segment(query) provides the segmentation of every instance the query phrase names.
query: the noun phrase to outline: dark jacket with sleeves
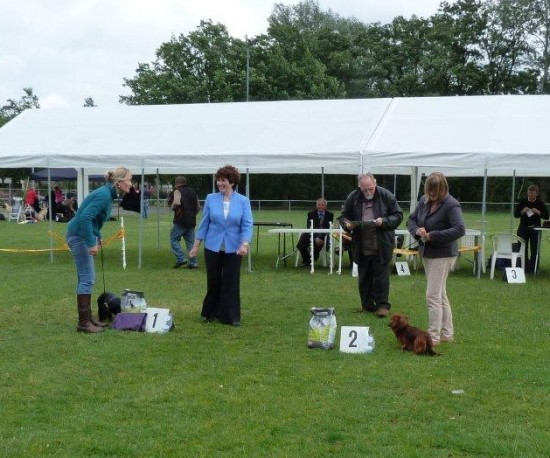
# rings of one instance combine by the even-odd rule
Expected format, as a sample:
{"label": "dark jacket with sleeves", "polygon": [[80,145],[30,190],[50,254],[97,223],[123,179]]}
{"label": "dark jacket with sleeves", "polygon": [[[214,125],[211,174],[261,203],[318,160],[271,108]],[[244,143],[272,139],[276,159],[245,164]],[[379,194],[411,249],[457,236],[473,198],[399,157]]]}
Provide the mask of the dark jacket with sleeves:
{"label": "dark jacket with sleeves", "polygon": [[[520,225],[528,227],[541,227],[541,219],[549,219],[549,213],[547,209],[545,204],[538,197],[535,201],[531,202],[526,198],[518,202],[514,210],[514,218],[520,218]],[[541,212],[540,216],[536,214],[531,215],[530,217],[525,214],[520,213],[526,207],[531,209],[535,208]]]}
{"label": "dark jacket with sleeves", "polygon": [[[403,213],[394,195],[389,191],[381,186],[377,186],[373,199],[373,215],[375,219],[381,217],[383,220],[383,224],[376,228],[377,242],[379,250],[380,262],[386,263],[390,261],[393,255],[393,250],[395,246],[395,230],[399,225],[403,218]],[[340,219],[342,225],[343,220],[356,221],[361,221],[363,212],[363,203],[365,199],[363,192],[358,188],[349,194],[346,200]],[[359,259],[363,256],[361,252],[362,242],[361,224],[352,231],[352,253],[353,259]]]}
{"label": "dark jacket with sleeves", "polygon": [[[419,241],[419,251],[421,255],[427,258],[440,258],[458,256],[458,251],[457,240],[465,235],[465,226],[460,204],[456,199],[449,195],[442,200],[440,205],[435,212],[430,213],[431,203],[424,198],[420,200],[417,207],[409,217],[407,223],[407,228],[409,232],[415,239]],[[416,231],[423,226],[430,235],[430,240],[425,243],[416,235]]]}

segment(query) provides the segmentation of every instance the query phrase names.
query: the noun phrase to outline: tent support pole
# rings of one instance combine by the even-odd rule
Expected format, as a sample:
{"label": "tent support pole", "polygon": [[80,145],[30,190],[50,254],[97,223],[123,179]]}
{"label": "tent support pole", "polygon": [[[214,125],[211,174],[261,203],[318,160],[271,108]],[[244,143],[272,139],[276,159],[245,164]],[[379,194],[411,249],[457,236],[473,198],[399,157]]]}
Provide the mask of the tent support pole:
{"label": "tent support pole", "polygon": [[160,190],[159,192],[160,186],[160,181],[159,170],[157,167],[156,172],[155,188],[156,190],[156,202],[157,230],[157,251],[160,252]]}
{"label": "tent support pole", "polygon": [[[249,245],[248,260],[248,271],[252,273],[252,248],[253,244],[252,243]],[[247,167],[246,172],[246,195],[250,200],[250,189],[249,170]],[[259,231],[259,226],[258,229]]]}
{"label": "tent support pole", "polygon": [[[48,166],[48,204],[48,215],[50,216],[48,225],[50,234],[53,234],[53,216],[54,218],[53,211],[52,203],[51,188],[51,171],[49,165]],[[50,237],[50,263],[53,263],[54,259],[53,248],[53,237]]]}
{"label": "tent support pole", "polygon": [[140,205],[139,222],[140,220],[139,229],[139,239],[138,262],[138,268],[142,268],[142,253],[143,231],[143,211],[144,203],[143,199],[144,181],[144,168],[142,168],[141,171],[140,197]]}
{"label": "tent support pole", "polygon": [[481,235],[481,242],[482,248],[480,257],[482,258],[480,263],[478,261],[477,270],[477,278],[480,279],[481,275],[482,267],[481,262],[485,262],[484,256],[485,250],[484,250],[486,230],[486,207],[487,185],[487,168],[484,169],[483,187],[482,204],[481,225],[480,229]]}
{"label": "tent support pole", "polygon": [[513,227],[514,209],[515,195],[515,185],[516,171],[515,169],[513,170],[512,185],[511,201],[510,210],[509,231],[511,233],[512,233]]}
{"label": "tent support pole", "polygon": [[325,189],[324,172],[324,167],[321,167],[321,196],[324,200],[325,196]]}

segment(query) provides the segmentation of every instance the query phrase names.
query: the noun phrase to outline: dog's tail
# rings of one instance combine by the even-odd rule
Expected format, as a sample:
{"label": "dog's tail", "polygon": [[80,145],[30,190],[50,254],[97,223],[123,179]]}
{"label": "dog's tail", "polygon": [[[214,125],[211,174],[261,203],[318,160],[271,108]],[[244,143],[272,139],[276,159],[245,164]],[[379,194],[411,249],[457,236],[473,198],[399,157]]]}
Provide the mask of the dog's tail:
{"label": "dog's tail", "polygon": [[425,354],[429,356],[439,356],[442,354],[433,350],[433,348],[430,348],[426,350]]}

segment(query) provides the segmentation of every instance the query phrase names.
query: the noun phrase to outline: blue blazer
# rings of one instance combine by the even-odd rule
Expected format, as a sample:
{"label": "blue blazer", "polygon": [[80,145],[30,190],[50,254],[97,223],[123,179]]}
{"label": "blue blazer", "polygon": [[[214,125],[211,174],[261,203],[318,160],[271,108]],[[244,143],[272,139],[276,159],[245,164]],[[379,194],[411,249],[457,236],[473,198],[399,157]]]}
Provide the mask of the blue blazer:
{"label": "blue blazer", "polygon": [[250,242],[253,234],[253,221],[250,200],[246,197],[234,191],[231,197],[228,216],[224,219],[223,204],[223,194],[219,193],[208,194],[204,206],[201,221],[196,234],[196,238],[203,241],[206,249],[217,252],[224,246],[227,253],[236,253],[240,245],[245,241]]}

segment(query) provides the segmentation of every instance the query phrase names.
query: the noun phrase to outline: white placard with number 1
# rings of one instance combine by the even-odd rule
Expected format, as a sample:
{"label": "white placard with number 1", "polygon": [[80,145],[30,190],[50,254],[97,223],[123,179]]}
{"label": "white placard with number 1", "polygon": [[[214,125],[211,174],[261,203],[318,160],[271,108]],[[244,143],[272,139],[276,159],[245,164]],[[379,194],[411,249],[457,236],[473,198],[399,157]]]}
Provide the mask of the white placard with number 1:
{"label": "white placard with number 1", "polygon": [[410,271],[409,266],[407,262],[395,262],[395,265],[398,276],[410,276]]}
{"label": "white placard with number 1", "polygon": [[170,309],[159,308],[155,308],[147,307],[146,311],[147,315],[145,332],[164,333],[168,332],[174,327],[173,317]]}
{"label": "white placard with number 1", "polygon": [[374,339],[369,333],[369,327],[353,326],[341,326],[340,345],[340,351],[347,353],[370,353],[374,348]]}

